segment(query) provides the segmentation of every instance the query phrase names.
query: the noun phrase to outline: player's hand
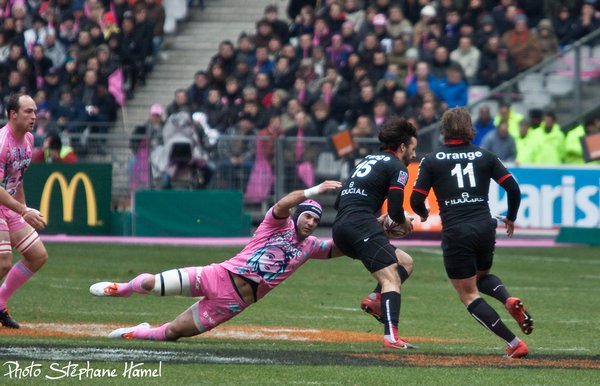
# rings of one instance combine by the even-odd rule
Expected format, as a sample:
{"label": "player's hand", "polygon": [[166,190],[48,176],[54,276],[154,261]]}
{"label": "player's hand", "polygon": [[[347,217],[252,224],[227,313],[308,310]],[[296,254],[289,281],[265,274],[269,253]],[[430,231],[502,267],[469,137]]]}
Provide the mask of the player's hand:
{"label": "player's hand", "polygon": [[514,221],[512,221],[508,219],[504,216],[498,215],[494,216],[499,220],[503,222],[506,226],[506,233],[509,238],[513,238],[512,237],[514,233]]}
{"label": "player's hand", "polygon": [[379,224],[383,224],[384,221],[387,215],[388,214],[384,214],[380,216],[377,219],[377,220]]}
{"label": "player's hand", "polygon": [[319,194],[325,193],[328,192],[335,190],[340,189],[342,186],[341,182],[333,180],[327,180],[319,184]]}
{"label": "player's hand", "polygon": [[427,221],[429,214],[429,208],[427,208],[427,212],[425,216],[420,216],[420,221],[423,222]]}
{"label": "player's hand", "polygon": [[41,213],[37,210],[33,208],[27,208],[22,215],[23,219],[36,230],[41,230],[45,228],[46,222],[44,218]]}
{"label": "player's hand", "polygon": [[413,221],[415,219],[411,216],[409,216],[405,211],[405,221],[401,226],[405,229],[406,233],[406,234],[410,234],[413,230]]}

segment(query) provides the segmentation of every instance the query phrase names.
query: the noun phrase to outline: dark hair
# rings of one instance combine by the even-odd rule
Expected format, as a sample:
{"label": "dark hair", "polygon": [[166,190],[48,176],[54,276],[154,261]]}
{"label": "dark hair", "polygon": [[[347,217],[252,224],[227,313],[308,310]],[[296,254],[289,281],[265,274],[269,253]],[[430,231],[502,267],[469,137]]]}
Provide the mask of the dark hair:
{"label": "dark hair", "polygon": [[454,107],[443,113],[441,126],[444,139],[444,141],[453,140],[461,140],[467,142],[471,142],[475,133],[469,111],[461,107]]}
{"label": "dark hair", "polygon": [[417,138],[417,131],[413,124],[402,118],[393,117],[389,119],[381,129],[378,136],[380,143],[380,150],[389,150],[396,151],[401,144],[405,144],[407,146],[411,141],[412,137]]}
{"label": "dark hair", "polygon": [[22,95],[24,95],[25,94],[18,93],[14,93],[9,96],[6,106],[7,118],[10,119],[10,115],[11,111],[18,112],[20,108],[20,104],[19,100]]}
{"label": "dark hair", "polygon": [[56,150],[60,151],[62,147],[62,142],[60,136],[54,134],[49,136],[49,143],[48,145],[49,149]]}

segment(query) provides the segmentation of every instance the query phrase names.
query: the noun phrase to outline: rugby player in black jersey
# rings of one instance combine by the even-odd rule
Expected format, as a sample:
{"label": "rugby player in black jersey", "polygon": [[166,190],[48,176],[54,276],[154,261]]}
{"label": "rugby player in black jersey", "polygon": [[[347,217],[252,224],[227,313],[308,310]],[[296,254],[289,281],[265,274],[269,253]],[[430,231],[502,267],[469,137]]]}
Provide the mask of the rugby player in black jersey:
{"label": "rugby player in black jersey", "polygon": [[[442,224],[442,248],[446,272],[460,299],[472,316],[485,327],[506,342],[507,357],[520,358],[528,354],[528,346],[507,328],[496,311],[480,296],[480,291],[502,302],[525,334],[531,334],[534,322],[518,297],[511,297],[501,280],[489,272],[492,266],[498,220],[505,224],[508,237],[513,237],[514,225],[521,199],[519,185],[511,174],[494,154],[471,144],[474,132],[469,112],[463,108],[452,108],[443,113],[441,128],[445,145],[424,157],[420,163],[418,175],[410,199],[412,209],[425,222],[428,216],[425,200],[430,190],[434,191],[439,205]],[[488,202],[489,185],[492,178],[506,191],[508,208],[506,217],[492,218]]]}
{"label": "rugby player in black jersey", "polygon": [[410,232],[412,228],[411,221],[405,216],[403,207],[404,189],[408,181],[408,173],[407,166],[415,155],[417,140],[416,128],[409,122],[403,119],[391,118],[379,132],[380,152],[368,155],[353,169],[338,196],[335,206],[338,212],[331,231],[335,245],[347,256],[361,261],[378,282],[376,298],[370,300],[370,308],[365,310],[380,320],[384,325],[384,334],[383,347],[393,349],[415,348],[400,338],[397,331],[401,304],[400,287],[413,271],[413,258],[402,250],[395,248],[384,234],[381,222],[384,217],[377,217],[386,196],[388,200],[388,216]]}

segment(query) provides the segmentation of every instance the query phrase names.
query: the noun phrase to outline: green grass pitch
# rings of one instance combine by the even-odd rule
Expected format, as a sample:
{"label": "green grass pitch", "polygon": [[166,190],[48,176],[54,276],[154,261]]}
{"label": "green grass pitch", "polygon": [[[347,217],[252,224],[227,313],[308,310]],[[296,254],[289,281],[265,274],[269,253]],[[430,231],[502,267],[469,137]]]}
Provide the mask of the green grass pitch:
{"label": "green grass pitch", "polygon": [[[505,360],[503,343],[473,320],[460,303],[444,273],[440,248],[405,248],[415,259],[415,272],[402,289],[401,335],[415,340],[420,349],[408,351],[384,351],[379,341],[342,340],[338,342],[298,341],[281,339],[211,338],[198,337],[177,342],[117,341],[100,336],[38,336],[0,330],[0,384],[42,384],[283,385],[591,385],[600,383],[600,248],[577,247],[551,248],[498,248],[492,272],[500,276],[511,293],[522,298],[535,321],[535,331],[529,336],[523,335],[503,307],[493,299],[486,298],[510,328],[526,341],[530,349],[530,356],[523,360]],[[46,266],[15,294],[9,305],[12,315],[23,324],[85,324],[136,324],[143,321],[158,325],[170,320],[193,303],[193,299],[179,297],[165,298],[135,295],[126,299],[95,298],[88,293],[89,284],[103,280],[125,281],[142,272],[154,273],[177,267],[204,265],[225,260],[239,251],[239,247],[217,248],[47,243],[50,258]],[[310,261],[267,297],[224,325],[230,332],[248,326],[331,330],[343,338],[344,333],[382,333],[382,328],[375,320],[358,309],[359,301],[374,287],[374,281],[359,262],[342,257],[328,261]],[[86,367],[105,371],[104,377],[60,376],[70,364],[79,371]],[[33,363],[40,371],[38,376],[10,376],[16,362],[22,369]],[[127,377],[123,368],[133,363],[148,371],[139,377]],[[485,358],[482,362],[451,363],[454,358]],[[160,376],[150,376],[160,368]],[[112,368],[116,376],[108,376]]]}

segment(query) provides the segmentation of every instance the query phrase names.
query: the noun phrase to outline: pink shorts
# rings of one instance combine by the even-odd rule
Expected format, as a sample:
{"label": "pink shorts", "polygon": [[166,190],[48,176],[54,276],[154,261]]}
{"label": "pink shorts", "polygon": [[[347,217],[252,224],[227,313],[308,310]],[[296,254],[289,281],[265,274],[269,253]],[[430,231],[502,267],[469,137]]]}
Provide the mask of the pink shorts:
{"label": "pink shorts", "polygon": [[7,232],[12,233],[24,228],[27,224],[21,215],[16,213],[10,209],[4,206],[0,206],[0,232]]}
{"label": "pink shorts", "polygon": [[192,290],[192,296],[200,296],[204,297],[192,306],[192,310],[195,324],[200,332],[208,331],[238,314],[249,306],[240,297],[233,285],[232,281],[229,275],[229,271],[217,264],[213,264],[205,267],[190,267],[186,269],[190,277],[190,283]]}

